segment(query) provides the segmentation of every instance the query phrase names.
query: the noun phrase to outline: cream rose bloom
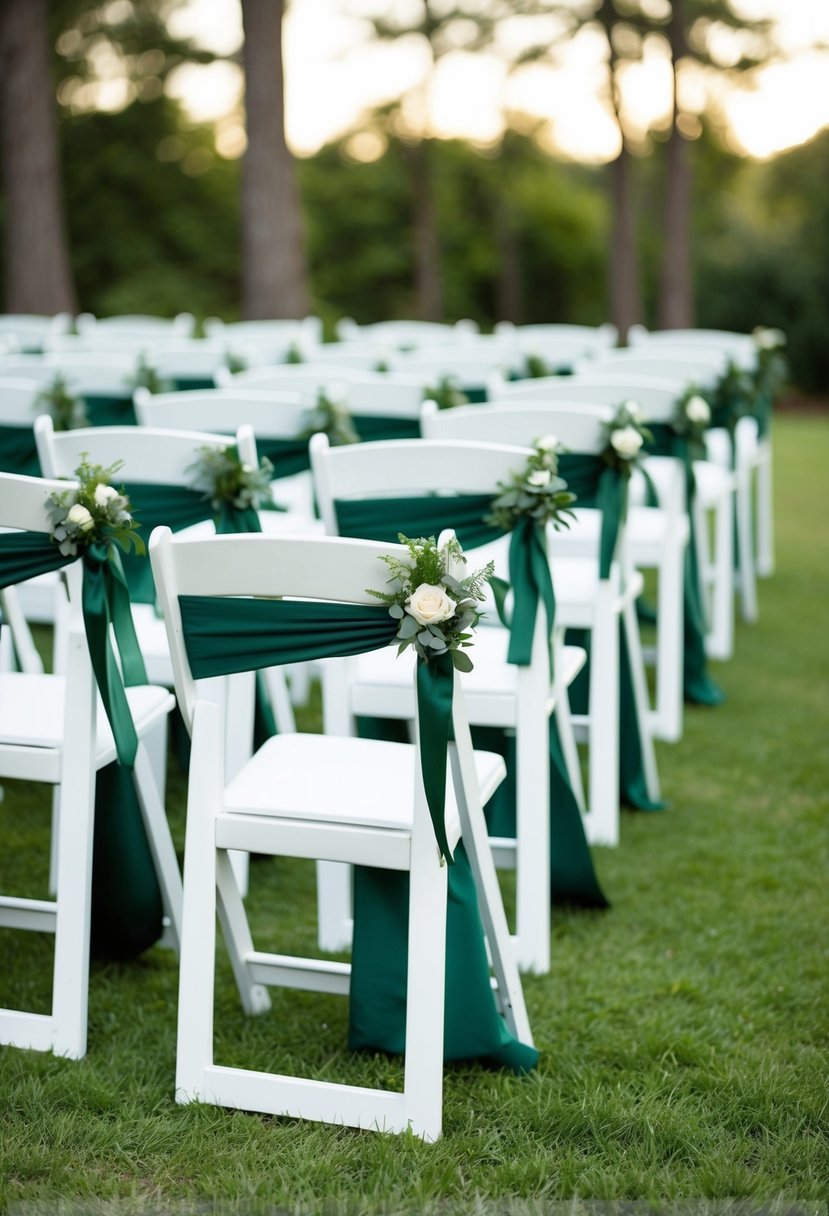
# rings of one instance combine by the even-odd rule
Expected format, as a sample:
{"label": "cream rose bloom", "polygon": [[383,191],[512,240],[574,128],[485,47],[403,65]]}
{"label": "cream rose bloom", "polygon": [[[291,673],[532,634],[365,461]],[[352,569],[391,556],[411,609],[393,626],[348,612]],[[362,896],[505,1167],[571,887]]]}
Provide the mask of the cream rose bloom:
{"label": "cream rose bloom", "polygon": [[411,594],[405,604],[405,611],[411,615],[417,622],[423,625],[438,624],[451,618],[455,612],[456,604],[449,596],[443,587],[423,583],[419,585]]}
{"label": "cream rose bloom", "polygon": [[95,487],[94,496],[95,503],[100,507],[104,508],[114,499],[119,497],[118,491],[113,487],[104,483],[100,483]]}
{"label": "cream rose bloom", "polygon": [[644,416],[640,405],[635,399],[629,399],[624,402],[622,408],[626,410],[630,417],[635,421],[640,423],[644,421]]}
{"label": "cream rose bloom", "polygon": [[710,421],[711,415],[710,408],[705,399],[698,395],[694,395],[687,400],[685,407],[685,413],[690,422],[702,425],[706,424]]}
{"label": "cream rose bloom", "polygon": [[755,343],[759,349],[768,350],[776,348],[785,345],[786,340],[785,335],[780,329],[757,327],[753,332]]}
{"label": "cream rose bloom", "polygon": [[641,449],[643,441],[641,434],[632,426],[627,426],[613,431],[610,437],[611,445],[618,454],[625,459],[633,459]]}
{"label": "cream rose bloom", "polygon": [[94,527],[94,520],[89,510],[81,504],[77,503],[70,508],[67,517],[67,521],[79,527],[82,531],[87,531]]}
{"label": "cream rose bloom", "polygon": [[527,481],[529,485],[540,488],[547,486],[550,482],[551,478],[551,473],[549,469],[538,469],[529,474]]}
{"label": "cream rose bloom", "polygon": [[545,452],[555,451],[558,446],[558,440],[556,436],[552,434],[548,434],[538,438],[535,442],[535,447],[539,450]]}

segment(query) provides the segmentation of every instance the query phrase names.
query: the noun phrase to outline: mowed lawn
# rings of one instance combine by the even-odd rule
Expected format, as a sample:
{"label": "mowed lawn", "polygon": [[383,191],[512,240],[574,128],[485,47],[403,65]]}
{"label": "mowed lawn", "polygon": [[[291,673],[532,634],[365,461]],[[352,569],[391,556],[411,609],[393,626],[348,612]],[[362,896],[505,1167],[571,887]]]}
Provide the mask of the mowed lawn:
{"label": "mowed lawn", "polygon": [[[205,1107],[178,1107],[173,1100],[177,968],[171,953],[156,948],[131,964],[92,964],[89,1053],[81,1063],[0,1047],[0,1210],[51,1211],[60,1199],[77,1211],[536,1212],[555,1199],[677,1199],[686,1197],[825,1200],[829,1168],[827,1060],[829,934],[827,799],[829,608],[829,418],[783,414],[775,425],[778,572],[760,585],[760,622],[738,626],[735,658],[714,670],[729,697],[721,709],[689,709],[683,742],[658,752],[669,810],[658,814],[625,813],[621,848],[597,852],[597,867],[614,907],[605,913],[555,911],[552,973],[524,984],[541,1061],[538,1072],[522,1079],[474,1066],[450,1066],[445,1073],[444,1138],[437,1144]],[[217,1007],[217,1059],[291,1071],[311,1068],[345,1083],[400,1085],[400,1061],[345,1051],[346,1003],[334,997],[278,992],[270,1015],[248,1020],[241,1014],[228,966],[222,959]],[[311,950],[314,930],[313,871],[306,864],[255,862],[251,906],[262,943]],[[34,875],[35,894],[45,894],[50,802],[43,789],[9,781],[1,809],[0,889],[22,891],[25,876]],[[46,1008],[52,943],[35,935],[0,933],[0,1002]],[[184,783],[171,765],[170,803],[178,842],[182,833]]]}

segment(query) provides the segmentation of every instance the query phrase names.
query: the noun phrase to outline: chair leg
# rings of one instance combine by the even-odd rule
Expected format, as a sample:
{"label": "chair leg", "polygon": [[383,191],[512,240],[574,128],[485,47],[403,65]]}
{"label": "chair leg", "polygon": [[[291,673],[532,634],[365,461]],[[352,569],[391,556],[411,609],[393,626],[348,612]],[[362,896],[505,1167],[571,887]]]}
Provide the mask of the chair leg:
{"label": "chair leg", "polygon": [[352,882],[352,867],[346,863],[325,861],[316,861],[317,888],[318,943],[321,950],[334,953],[350,949],[353,935]]}
{"label": "chair leg", "polygon": [[676,742],[683,736],[683,691],[684,549],[676,543],[668,546],[659,567],[657,609],[656,708],[651,717],[654,734],[663,741]]}
{"label": "chair leg", "polygon": [[211,1100],[205,1089],[205,1070],[213,1063],[213,1012],[215,977],[216,917],[216,868],[215,819],[217,792],[223,788],[223,768],[221,714],[218,705],[200,701],[195,709],[187,810],[176,1060],[176,1101]]}
{"label": "chair leg", "polygon": [[479,908],[494,970],[500,1007],[510,1030],[522,1042],[531,1045],[533,1040],[516,958],[513,950],[482,809],[468,725],[458,721],[455,717],[455,744],[450,750],[452,774],[462,826],[462,835],[476,886]]}
{"label": "chair leg", "polygon": [[612,604],[613,589],[607,582],[600,582],[591,637],[591,650],[588,735],[589,739],[589,811],[585,825],[590,843],[616,846],[619,842],[619,633],[618,616]]}
{"label": "chair leg", "polygon": [[758,614],[755,574],[755,562],[752,511],[752,473],[750,467],[745,465],[737,472],[737,486],[735,502],[738,549],[737,560],[737,574],[740,596],[741,614],[744,621],[753,622],[757,620]]}
{"label": "chair leg", "polygon": [[430,823],[426,830],[413,832],[410,877],[406,1035],[404,1074],[404,1095],[406,1114],[411,1132],[429,1143],[439,1140],[442,1128],[443,1054],[447,896],[447,866],[440,863]]}
{"label": "chair leg", "polygon": [[623,608],[622,623],[627,644],[630,670],[635,706],[639,722],[643,768],[647,792],[650,799],[654,801],[660,801],[660,786],[653,739],[653,733],[649,722],[646,681],[641,648],[641,643],[635,605],[632,601],[628,601]]}
{"label": "chair leg", "polygon": [[528,669],[519,669],[517,694],[516,767],[516,954],[520,969],[546,975],[550,968],[550,814],[549,725],[546,709],[546,689],[542,690],[542,699],[537,696],[537,675]]}
{"label": "chair leg", "polygon": [[734,611],[733,507],[731,494],[720,500],[715,509],[715,550],[713,566],[713,591],[710,616],[710,631],[706,640],[706,650],[709,657],[726,661],[733,653]]}
{"label": "chair leg", "polygon": [[586,810],[586,802],[581,767],[572,719],[568,688],[559,677],[561,662],[557,654],[556,659],[556,673],[554,681],[554,697],[555,713],[564,760],[570,782],[578,806],[583,816]]}
{"label": "chair leg", "polygon": [[271,1007],[271,1001],[266,988],[252,980],[247,960],[253,951],[253,943],[247,918],[234,871],[227,852],[216,851],[216,875],[219,919],[243,1007],[246,1013],[253,1015],[268,1011]]}
{"label": "chair leg", "polygon": [[759,440],[756,488],[757,500],[757,573],[764,578],[769,577],[774,573],[775,565],[774,540],[772,450],[770,438]]}

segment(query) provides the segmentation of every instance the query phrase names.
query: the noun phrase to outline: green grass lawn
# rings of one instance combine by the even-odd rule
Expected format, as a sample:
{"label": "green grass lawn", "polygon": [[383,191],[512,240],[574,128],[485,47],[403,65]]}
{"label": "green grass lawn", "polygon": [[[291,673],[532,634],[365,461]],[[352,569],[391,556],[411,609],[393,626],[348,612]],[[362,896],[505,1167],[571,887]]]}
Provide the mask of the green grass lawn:
{"label": "green grass lawn", "polygon": [[[473,1066],[446,1068],[443,1139],[437,1144],[205,1107],[176,1107],[173,1098],[177,969],[171,953],[155,948],[133,964],[92,964],[88,1056],[78,1063],[3,1047],[0,1051],[0,1210],[51,1211],[59,1198],[83,1211],[318,1212],[543,1212],[554,1199],[826,1199],[829,1170],[827,1114],[827,748],[829,427],[826,418],[783,415],[775,427],[778,573],[760,586],[760,622],[738,626],[734,661],[714,668],[729,700],[717,710],[689,709],[682,743],[659,749],[662,782],[672,807],[663,814],[624,814],[621,848],[597,852],[597,865],[614,907],[607,913],[554,912],[553,973],[524,983],[541,1062],[538,1072],[522,1079]],[[346,1083],[398,1085],[400,1061],[345,1051],[346,1005],[335,997],[277,992],[272,1013],[256,1020],[241,1015],[228,966],[223,964],[217,1003],[218,1058],[265,1068],[309,1068]],[[251,905],[261,941],[306,950],[313,945],[313,875],[308,865],[255,862]],[[44,894],[50,801],[41,788],[9,782],[1,809],[0,888],[22,890],[22,874],[35,875]],[[0,1003],[31,1002],[43,1009],[50,993],[51,941],[33,934],[0,933]],[[173,773],[170,792],[177,839],[181,839],[183,782]]]}

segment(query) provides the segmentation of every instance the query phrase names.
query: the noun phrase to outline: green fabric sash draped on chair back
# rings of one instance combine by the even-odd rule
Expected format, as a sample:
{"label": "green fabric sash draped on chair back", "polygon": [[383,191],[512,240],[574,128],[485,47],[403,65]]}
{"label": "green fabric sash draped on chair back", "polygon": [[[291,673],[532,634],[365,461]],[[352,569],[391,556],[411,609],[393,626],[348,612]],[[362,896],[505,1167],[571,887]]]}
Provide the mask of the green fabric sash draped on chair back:
{"label": "green fabric sash draped on chair back", "polygon": [[[200,678],[258,669],[265,666],[364,653],[392,643],[398,626],[385,607],[284,600],[181,596],[179,600],[184,640],[193,677]],[[400,981],[400,960],[406,956],[407,876],[358,866],[356,873],[355,930],[352,967],[349,1041],[352,1048],[367,1047],[394,1052],[402,1050],[405,1034],[405,964]],[[491,988],[476,895],[464,849],[458,846],[449,874],[450,899],[447,916],[447,989],[445,1031],[445,1058],[484,1057],[521,1072],[536,1066],[536,1050],[513,1039],[497,1010]],[[424,774],[437,758],[424,756]]]}

